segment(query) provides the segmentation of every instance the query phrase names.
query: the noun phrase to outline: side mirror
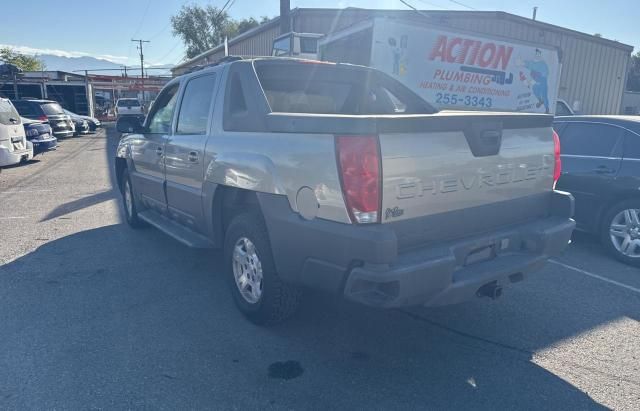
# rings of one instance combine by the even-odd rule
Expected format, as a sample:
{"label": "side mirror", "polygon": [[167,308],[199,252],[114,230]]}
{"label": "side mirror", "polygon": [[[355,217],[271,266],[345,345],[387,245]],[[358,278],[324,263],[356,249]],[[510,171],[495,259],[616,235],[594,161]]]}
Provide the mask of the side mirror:
{"label": "side mirror", "polygon": [[123,133],[144,133],[144,128],[142,123],[142,119],[136,116],[126,116],[124,117],[119,117],[116,123],[116,128],[118,132]]}

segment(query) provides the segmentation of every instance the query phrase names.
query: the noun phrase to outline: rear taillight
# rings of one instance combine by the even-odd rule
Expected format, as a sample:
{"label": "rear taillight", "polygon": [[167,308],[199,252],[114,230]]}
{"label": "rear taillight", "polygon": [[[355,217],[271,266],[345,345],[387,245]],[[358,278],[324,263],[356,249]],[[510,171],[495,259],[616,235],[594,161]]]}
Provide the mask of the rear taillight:
{"label": "rear taillight", "polygon": [[374,223],[379,222],[380,214],[381,188],[381,166],[378,136],[336,136],[336,144],[339,170],[341,177],[343,194],[352,222],[361,223]]}
{"label": "rear taillight", "polygon": [[554,151],[554,157],[555,161],[554,170],[554,183],[558,181],[561,175],[561,160],[560,141],[559,137],[555,130],[553,131]]}
{"label": "rear taillight", "polygon": [[49,120],[48,119],[45,115],[42,115],[38,117],[38,120],[41,121],[45,122]]}

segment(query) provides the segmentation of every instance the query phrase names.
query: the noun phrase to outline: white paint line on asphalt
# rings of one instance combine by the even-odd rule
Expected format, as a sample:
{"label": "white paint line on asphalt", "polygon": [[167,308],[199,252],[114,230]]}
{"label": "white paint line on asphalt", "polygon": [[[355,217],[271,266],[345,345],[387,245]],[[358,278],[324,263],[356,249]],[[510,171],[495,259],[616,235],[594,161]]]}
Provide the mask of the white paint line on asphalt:
{"label": "white paint line on asphalt", "polygon": [[0,220],[19,219],[25,219],[28,217],[26,216],[11,216],[9,217],[0,217]]}
{"label": "white paint line on asphalt", "polygon": [[640,294],[640,289],[631,286],[602,276],[598,275],[576,267],[552,259],[548,261],[550,262],[563,267],[582,274],[603,281],[623,288],[636,293]]}

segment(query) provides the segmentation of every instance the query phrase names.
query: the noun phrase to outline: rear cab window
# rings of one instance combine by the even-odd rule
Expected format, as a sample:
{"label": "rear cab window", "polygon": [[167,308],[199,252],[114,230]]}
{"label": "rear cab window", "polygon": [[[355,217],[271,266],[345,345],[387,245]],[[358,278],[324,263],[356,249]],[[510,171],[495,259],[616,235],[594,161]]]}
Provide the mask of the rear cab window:
{"label": "rear cab window", "polygon": [[39,116],[43,114],[41,110],[37,104],[26,101],[15,101],[13,104],[20,114],[21,116],[28,117],[35,117]]}
{"label": "rear cab window", "polygon": [[380,72],[361,67],[328,63],[259,60],[254,63],[259,80],[272,112],[356,115],[378,115],[403,113],[410,114],[433,114],[436,110],[402,84]]}
{"label": "rear cab window", "polygon": [[138,107],[140,106],[140,102],[136,99],[122,99],[118,100],[117,105],[119,107]]}
{"label": "rear cab window", "polygon": [[43,111],[46,115],[55,115],[64,114],[64,112],[61,106],[57,103],[45,103],[40,105]]}

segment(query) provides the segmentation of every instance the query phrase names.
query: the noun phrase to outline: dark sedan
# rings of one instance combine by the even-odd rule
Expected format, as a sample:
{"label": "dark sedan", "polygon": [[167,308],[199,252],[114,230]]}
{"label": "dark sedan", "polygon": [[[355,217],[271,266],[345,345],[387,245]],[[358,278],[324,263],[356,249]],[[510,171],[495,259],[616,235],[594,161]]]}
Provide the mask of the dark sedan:
{"label": "dark sedan", "polygon": [[640,117],[612,116],[572,116],[570,117],[557,117],[554,126],[560,137],[562,157],[562,174],[557,184],[557,188],[572,193],[575,198],[575,218],[579,229],[597,234],[606,248],[617,258],[626,263],[640,266]]}
{"label": "dark sedan", "polygon": [[87,121],[81,118],[77,117],[71,117],[71,121],[73,122],[74,126],[74,136],[89,134],[90,133],[90,129],[89,125]]}
{"label": "dark sedan", "polygon": [[22,122],[27,140],[31,141],[33,145],[34,155],[46,151],[56,148],[57,144],[57,138],[53,135],[51,127],[48,123],[40,121],[28,119],[23,117]]}
{"label": "dark sedan", "polygon": [[66,114],[73,118],[76,117],[87,121],[90,131],[96,131],[98,127],[99,128],[102,127],[102,123],[96,118],[77,114],[65,109],[63,109]]}

